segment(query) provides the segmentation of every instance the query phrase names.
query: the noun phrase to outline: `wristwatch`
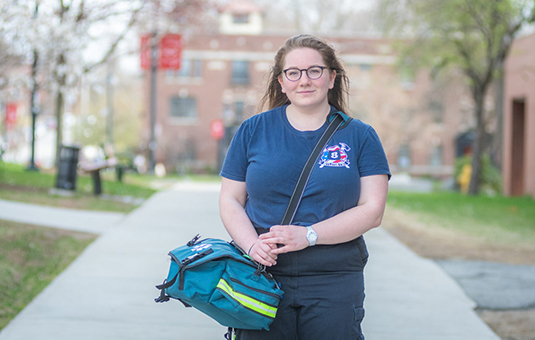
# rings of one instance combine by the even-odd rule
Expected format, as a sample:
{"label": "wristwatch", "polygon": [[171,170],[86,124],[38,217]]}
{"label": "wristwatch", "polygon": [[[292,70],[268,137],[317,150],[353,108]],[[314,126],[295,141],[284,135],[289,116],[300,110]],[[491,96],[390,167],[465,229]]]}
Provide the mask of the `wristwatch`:
{"label": "wristwatch", "polygon": [[316,233],[313,229],[313,228],[309,226],[310,227],[306,227],[307,231],[307,233],[306,237],[309,243],[309,246],[314,246],[316,243],[318,237]]}

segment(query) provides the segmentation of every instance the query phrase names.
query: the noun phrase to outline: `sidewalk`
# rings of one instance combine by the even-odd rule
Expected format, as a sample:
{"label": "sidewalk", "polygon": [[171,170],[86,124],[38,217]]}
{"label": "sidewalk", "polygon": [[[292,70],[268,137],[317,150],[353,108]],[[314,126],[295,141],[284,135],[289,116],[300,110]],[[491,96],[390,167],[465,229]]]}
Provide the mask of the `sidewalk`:
{"label": "sidewalk", "polygon": [[121,213],[109,212],[99,212],[60,208],[48,207],[4,200],[0,200],[0,219],[43,226],[62,228],[98,234],[102,233],[110,227],[119,223],[126,215]]}
{"label": "sidewalk", "polygon": [[[0,333],[0,340],[18,340],[36,338],[43,340],[172,339],[196,339],[203,340],[222,339],[226,329],[197,311],[185,308],[177,300],[158,305],[152,300],[159,294],[154,285],[161,283],[166,276],[169,264],[168,251],[183,244],[199,232],[203,237],[228,238],[218,216],[218,185],[180,183],[170,190],[158,193],[133,212],[111,227],[105,229],[97,240]],[[473,310],[474,304],[451,278],[430,260],[420,258],[382,229],[375,229],[366,236],[371,256],[366,271],[366,316],[363,327],[368,340],[500,340],[479,318]],[[49,223],[56,217],[61,219],[59,214],[49,217]]]}

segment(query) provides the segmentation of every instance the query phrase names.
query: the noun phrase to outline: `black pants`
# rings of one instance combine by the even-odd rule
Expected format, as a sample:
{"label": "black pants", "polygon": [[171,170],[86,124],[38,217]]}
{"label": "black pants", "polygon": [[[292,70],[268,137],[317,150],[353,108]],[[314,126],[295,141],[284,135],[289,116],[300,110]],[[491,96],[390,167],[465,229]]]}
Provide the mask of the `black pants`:
{"label": "black pants", "polygon": [[364,299],[364,283],[363,270],[368,256],[363,238],[339,245],[310,247],[298,252],[284,254],[279,256],[277,265],[269,269],[281,285],[284,295],[278,310],[276,318],[270,327],[270,331],[238,330],[236,339],[241,340],[365,340],[361,330],[361,325],[364,315],[363,303]]}

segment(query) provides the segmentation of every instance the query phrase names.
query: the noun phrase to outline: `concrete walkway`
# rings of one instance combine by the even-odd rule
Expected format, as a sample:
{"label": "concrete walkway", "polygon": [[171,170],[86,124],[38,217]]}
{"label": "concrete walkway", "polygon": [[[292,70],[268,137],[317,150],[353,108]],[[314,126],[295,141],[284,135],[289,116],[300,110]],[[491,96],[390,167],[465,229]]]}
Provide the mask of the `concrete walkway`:
{"label": "concrete walkway", "polygon": [[44,226],[75,230],[98,234],[102,233],[112,226],[117,224],[125,218],[126,214],[111,212],[100,212],[80,210],[49,207],[10,201],[0,199],[0,220],[5,220]]}
{"label": "concrete walkway", "polygon": [[[185,308],[177,300],[158,305],[152,300],[159,294],[155,287],[166,277],[169,264],[168,251],[183,244],[199,232],[203,237],[228,238],[218,216],[218,185],[210,184],[196,185],[181,183],[169,190],[156,194],[135,211],[103,231],[101,236],[55,280],[0,333],[0,340],[25,340],[34,338],[42,340],[173,339],[194,339],[203,340],[222,339],[226,329],[195,310]],[[375,229],[366,236],[371,256],[366,271],[367,298],[366,303],[366,316],[363,327],[368,340],[495,340],[499,339],[473,312],[474,303],[444,271],[432,261],[420,258],[382,229]],[[50,223],[57,218],[61,223],[62,215],[57,213],[47,217]]]}

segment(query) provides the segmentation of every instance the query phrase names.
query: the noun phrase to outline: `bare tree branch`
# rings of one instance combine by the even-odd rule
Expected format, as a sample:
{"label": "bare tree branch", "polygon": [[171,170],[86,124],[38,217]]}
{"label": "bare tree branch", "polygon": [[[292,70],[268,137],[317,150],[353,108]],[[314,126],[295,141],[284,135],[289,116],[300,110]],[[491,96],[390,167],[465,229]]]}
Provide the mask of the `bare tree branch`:
{"label": "bare tree branch", "polygon": [[136,23],[137,17],[139,13],[144,6],[144,3],[142,3],[139,8],[133,11],[130,19],[128,23],[122,33],[117,36],[112,44],[101,60],[89,66],[85,67],[84,72],[88,72],[94,68],[106,62],[109,58],[115,51],[118,45],[124,38],[133,25]]}

